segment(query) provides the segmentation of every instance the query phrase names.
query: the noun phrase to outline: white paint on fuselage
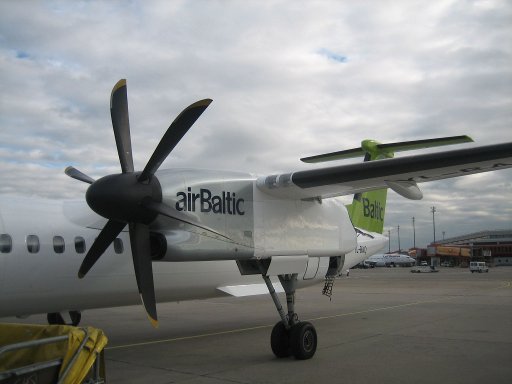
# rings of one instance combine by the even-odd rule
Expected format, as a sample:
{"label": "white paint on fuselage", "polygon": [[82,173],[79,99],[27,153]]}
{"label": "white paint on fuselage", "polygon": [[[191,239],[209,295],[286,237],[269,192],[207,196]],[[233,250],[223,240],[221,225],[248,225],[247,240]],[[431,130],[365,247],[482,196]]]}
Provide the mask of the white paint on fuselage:
{"label": "white paint on fuselage", "polygon": [[[241,276],[235,260],[204,260],[209,255],[213,258],[223,253],[236,253],[242,246],[252,251],[255,258],[263,258],[278,255],[306,255],[324,258],[348,253],[345,259],[345,267],[349,268],[361,261],[362,254],[350,252],[356,247],[356,237],[345,207],[334,200],[314,201],[287,200],[267,195],[257,189],[252,175],[228,174],[219,182],[217,173],[217,187],[213,181],[214,173],[203,172],[193,173],[186,171],[157,173],[165,194],[164,201],[172,206],[177,191],[206,185],[214,194],[226,189],[237,193],[238,198],[244,198],[244,215],[209,215],[199,212],[192,212],[201,223],[226,234],[236,242],[232,243],[213,238],[192,227],[160,216],[151,226],[153,230],[165,233],[171,249],[181,252],[181,261],[196,255],[193,251],[201,248],[201,261],[153,262],[156,296],[157,302],[178,301],[207,298],[224,295],[217,287],[262,283],[261,275]],[[88,251],[106,220],[91,211],[84,201],[60,201],[0,196],[0,234],[8,234],[13,242],[11,252],[0,254],[0,317],[140,304],[133,268],[128,234],[126,230],[120,234],[124,247],[122,254],[117,254],[112,244],[83,279],[77,278],[77,272],[85,254],[75,251],[75,236],[84,237]],[[299,287],[314,284],[324,279],[326,269],[319,268],[314,278],[305,280],[299,275]],[[39,253],[28,253],[26,241],[27,235],[37,235],[40,241]],[[53,236],[63,236],[65,243],[64,253],[55,253],[53,246]],[[329,262],[319,262],[315,258],[315,263],[326,266]]]}
{"label": "white paint on fuselage", "polygon": [[268,257],[276,255],[301,255],[305,254],[311,257],[323,257],[340,256],[356,248],[356,234],[344,205],[333,199],[319,202],[315,200],[309,201],[281,199],[262,192],[255,187],[254,192],[254,242],[257,257]]}
{"label": "white paint on fuselage", "polygon": [[371,232],[359,229],[357,237],[357,245],[354,251],[347,253],[345,257],[345,264],[344,268],[348,269],[362,262],[370,256],[381,250],[387,244],[388,238],[379,233]]}
{"label": "white paint on fuselage", "polygon": [[[0,297],[0,316],[20,315],[78,309],[96,308],[137,304],[140,300],[135,280],[130,250],[129,237],[125,231],[118,236],[123,240],[124,250],[122,254],[115,254],[112,244],[83,280],[77,277],[78,269],[85,255],[77,253],[74,246],[75,236],[81,236],[86,240],[87,251],[100,231],[75,225],[63,215],[63,203],[49,200],[9,198],[0,198],[0,233],[10,235],[13,242],[11,253],[0,253],[0,288],[2,293]],[[248,284],[262,281],[255,276],[241,276],[235,261],[178,262],[153,262],[153,268],[157,301],[174,301],[213,297],[224,294],[215,288],[222,285]],[[26,235],[37,235],[40,241],[40,250],[36,253],[29,253],[26,244]],[[63,236],[66,246],[64,252],[60,254],[53,252],[53,236]],[[91,221],[99,219],[90,213]]]}

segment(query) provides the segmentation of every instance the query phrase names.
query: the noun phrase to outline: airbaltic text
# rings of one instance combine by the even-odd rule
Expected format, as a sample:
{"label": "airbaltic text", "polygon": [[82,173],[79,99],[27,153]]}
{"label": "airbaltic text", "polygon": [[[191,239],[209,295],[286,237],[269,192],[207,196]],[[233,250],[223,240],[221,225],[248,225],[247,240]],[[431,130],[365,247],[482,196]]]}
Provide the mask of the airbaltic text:
{"label": "airbaltic text", "polygon": [[242,215],[245,215],[244,206],[244,198],[237,198],[235,193],[223,191],[218,195],[213,195],[209,189],[201,188],[198,193],[193,193],[190,187],[189,187],[186,192],[179,192],[175,195],[178,199],[175,206],[178,211],[184,211],[195,212],[197,208],[206,213],[211,212],[217,214]]}
{"label": "airbaltic text", "polygon": [[379,201],[369,202],[371,201],[367,198],[363,198],[363,213],[365,217],[368,217],[382,221],[384,220],[384,207],[382,206],[381,205]]}

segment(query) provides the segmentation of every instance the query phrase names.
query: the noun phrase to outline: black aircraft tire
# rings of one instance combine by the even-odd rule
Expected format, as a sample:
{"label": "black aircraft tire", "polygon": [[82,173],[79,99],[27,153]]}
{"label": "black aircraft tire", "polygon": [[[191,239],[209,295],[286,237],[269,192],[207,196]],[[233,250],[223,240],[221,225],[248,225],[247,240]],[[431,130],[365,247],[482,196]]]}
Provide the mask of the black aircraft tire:
{"label": "black aircraft tire", "polygon": [[276,323],[272,330],[271,337],[271,348],[276,357],[281,358],[289,357],[291,355],[289,333],[281,321]]}
{"label": "black aircraft tire", "polygon": [[291,351],[295,358],[299,360],[304,360],[309,359],[313,357],[316,351],[317,345],[317,335],[316,331],[314,327],[311,323],[307,322],[299,322],[292,327],[290,331],[290,341]]}
{"label": "black aircraft tire", "polygon": [[71,323],[70,325],[74,326],[78,326],[81,320],[81,312],[79,311],[70,311],[69,314],[71,319]]}

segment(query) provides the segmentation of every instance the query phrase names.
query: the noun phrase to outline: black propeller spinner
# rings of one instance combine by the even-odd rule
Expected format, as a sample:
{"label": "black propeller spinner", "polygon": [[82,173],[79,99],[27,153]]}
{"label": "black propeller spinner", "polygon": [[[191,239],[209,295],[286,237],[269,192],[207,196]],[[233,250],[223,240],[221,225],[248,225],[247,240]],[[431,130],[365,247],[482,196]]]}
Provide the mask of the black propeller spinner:
{"label": "black propeller spinner", "polygon": [[113,88],[111,96],[111,117],[122,173],[110,175],[94,180],[73,167],[67,167],[64,173],[73,178],[91,184],[86,193],[86,200],[91,209],[108,220],[84,258],[78,273],[79,278],[83,278],[128,223],[133,261],[138,288],[144,307],[153,326],[158,326],[151,257],[149,224],[160,214],[179,220],[224,237],[215,231],[196,222],[187,216],[162,203],[162,190],[155,173],[166,158],[211,102],[211,99],[201,100],[184,109],[172,123],[164,135],[142,172],[134,172],[129,122],[126,80],[122,78]]}

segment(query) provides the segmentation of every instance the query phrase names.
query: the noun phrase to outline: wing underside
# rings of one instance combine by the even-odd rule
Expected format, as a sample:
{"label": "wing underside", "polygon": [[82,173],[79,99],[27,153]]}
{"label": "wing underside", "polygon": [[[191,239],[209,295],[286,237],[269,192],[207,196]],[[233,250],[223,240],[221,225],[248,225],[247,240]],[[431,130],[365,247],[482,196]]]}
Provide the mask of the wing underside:
{"label": "wing underside", "polygon": [[258,179],[258,186],[263,192],[282,197],[308,199],[325,198],[350,194],[388,187],[408,198],[416,199],[421,198],[421,192],[417,188],[416,183],[426,182],[503,169],[512,167],[512,143],[506,143],[493,145],[395,158],[376,161],[307,170],[284,174],[266,176]]}

